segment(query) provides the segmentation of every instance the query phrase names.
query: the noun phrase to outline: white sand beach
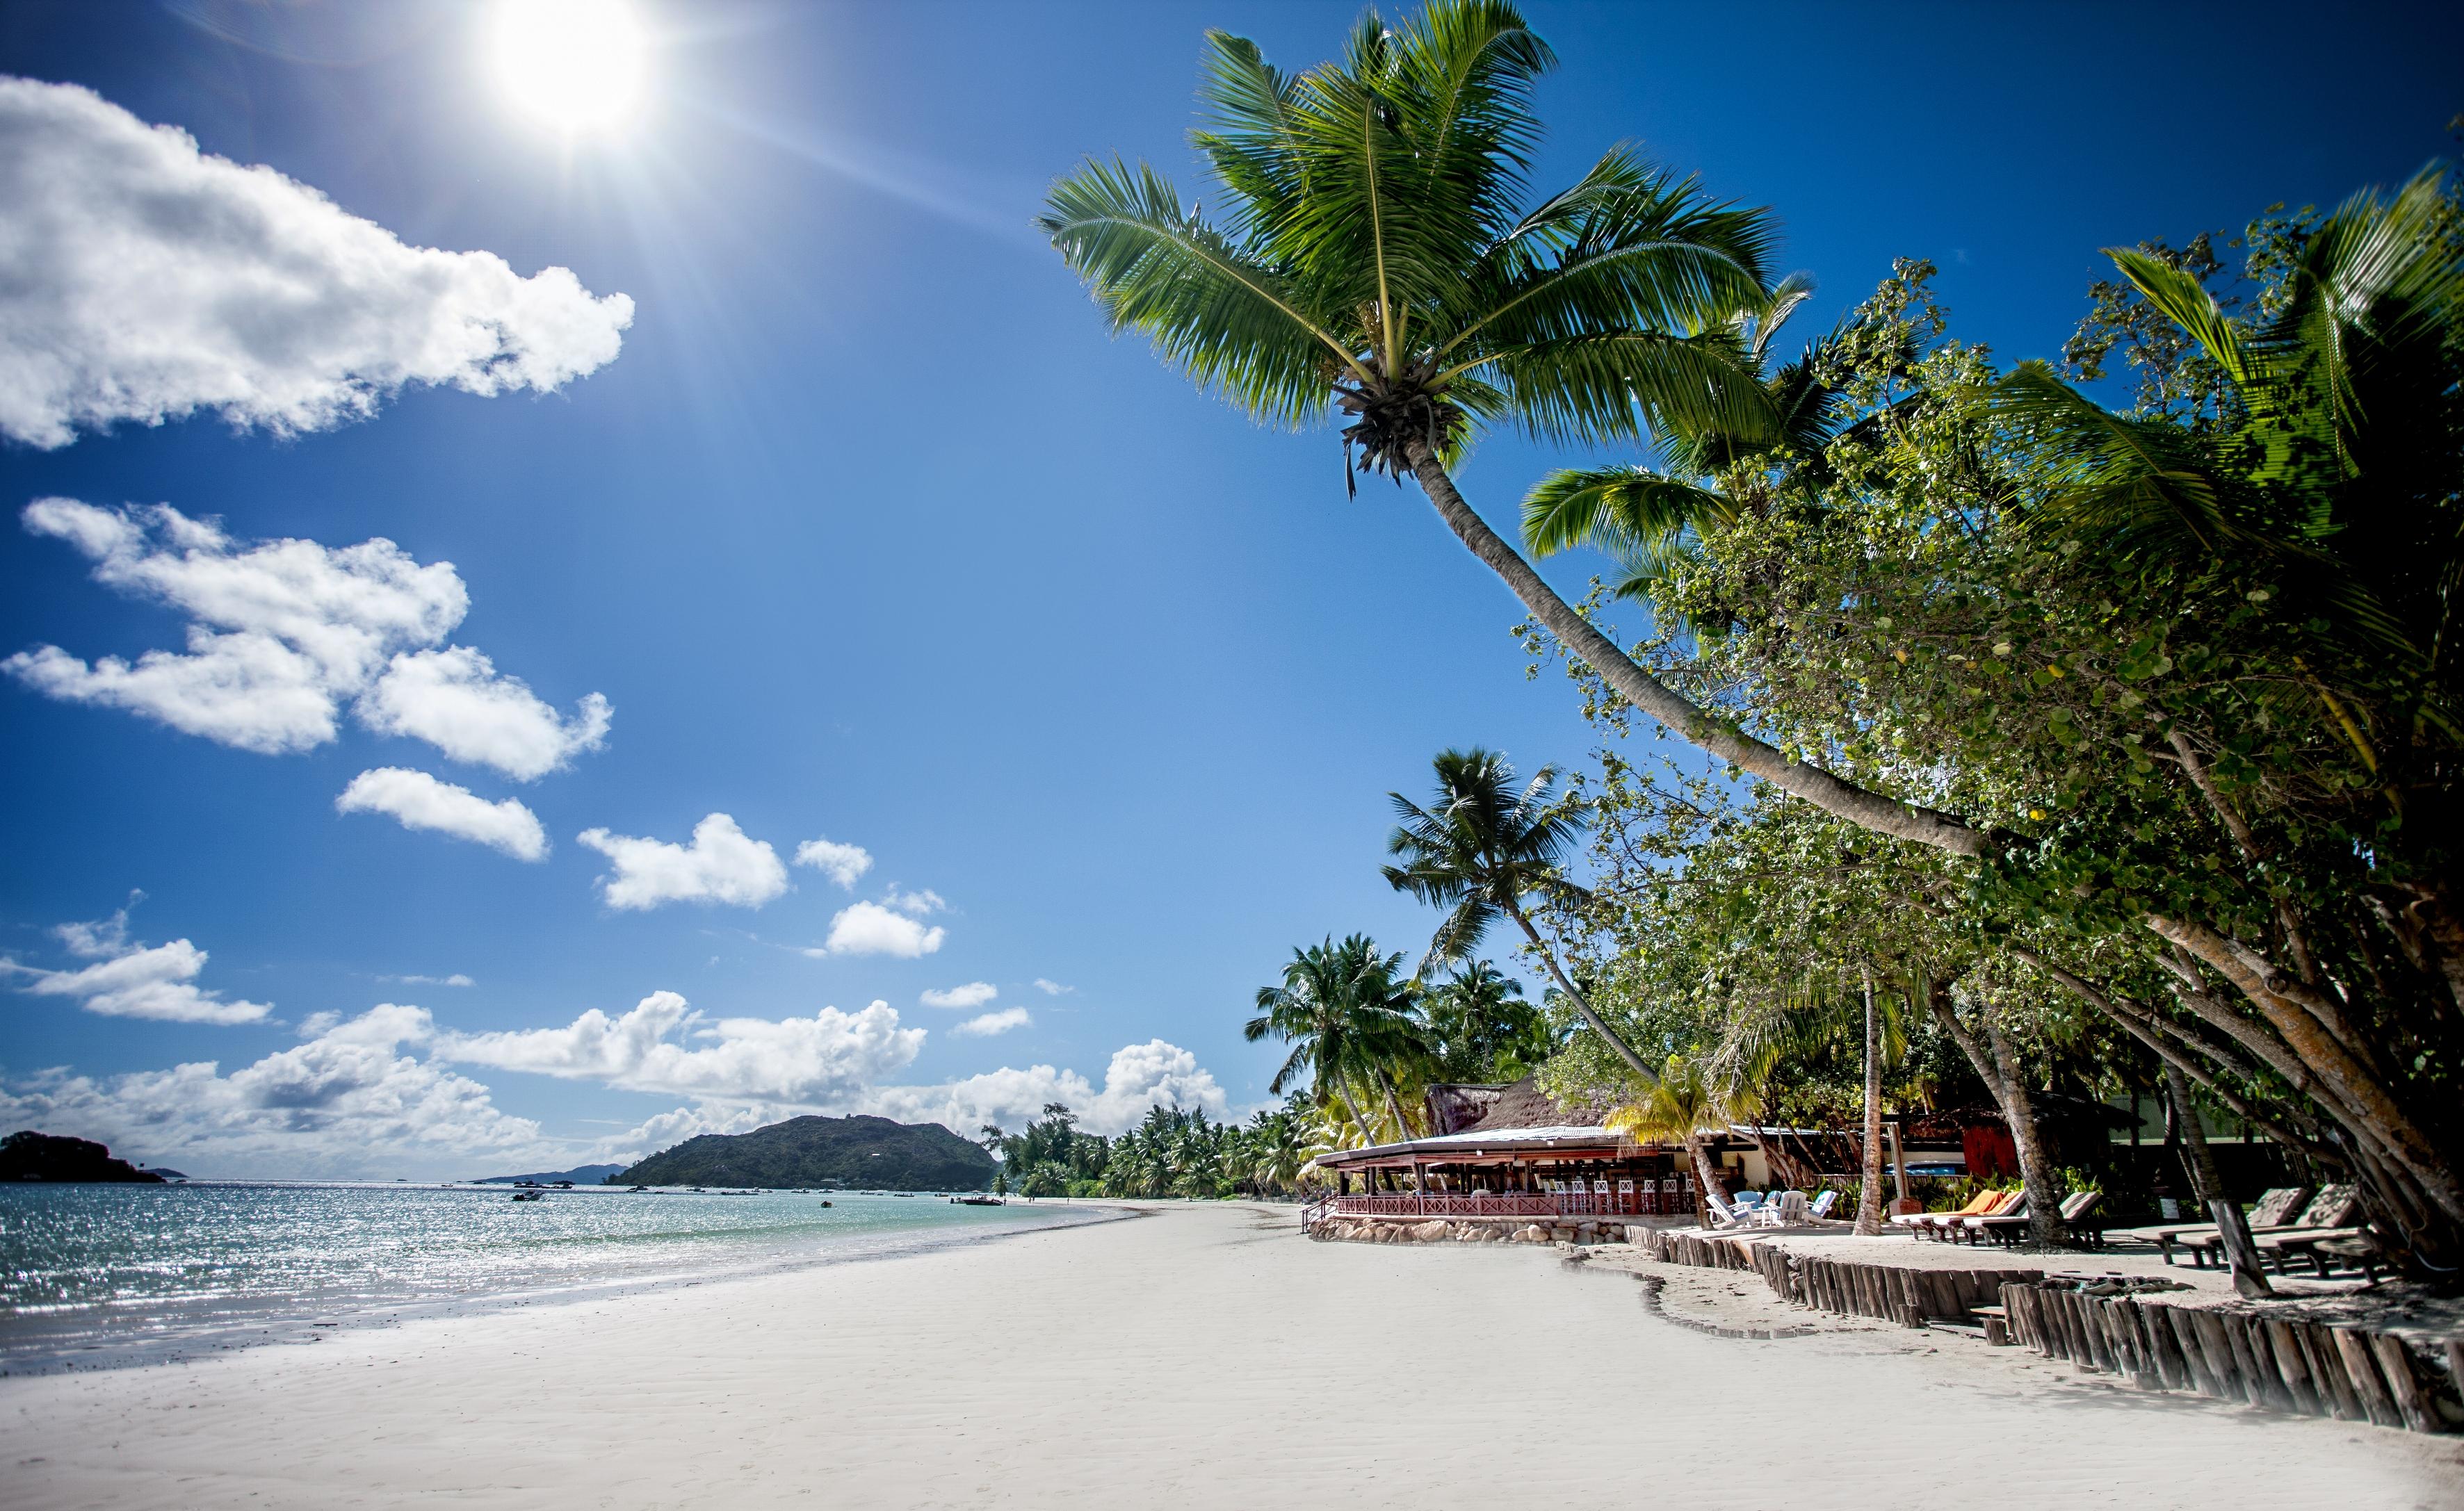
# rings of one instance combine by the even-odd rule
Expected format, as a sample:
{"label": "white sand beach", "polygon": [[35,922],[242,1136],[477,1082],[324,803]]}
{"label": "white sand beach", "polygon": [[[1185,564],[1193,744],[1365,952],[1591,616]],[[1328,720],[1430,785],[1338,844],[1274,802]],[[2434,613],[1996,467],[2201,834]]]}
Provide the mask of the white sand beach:
{"label": "white sand beach", "polygon": [[1728,1507],[2226,1507],[2247,1511],[2464,1506],[2464,1444],[2327,1421],[2281,1418],[2183,1397],[2140,1395],[2014,1350],[1871,1326],[1761,1342],[1707,1336],[1649,1313],[1631,1276],[1563,1263],[1547,1248],[1309,1243],[1287,1209],[1165,1205],[1146,1218],[635,1296],[340,1332],[321,1346],[257,1348],[198,1362],[0,1380],[0,1452],[8,1507],[881,1507],[1629,1506],[1683,1501]]}

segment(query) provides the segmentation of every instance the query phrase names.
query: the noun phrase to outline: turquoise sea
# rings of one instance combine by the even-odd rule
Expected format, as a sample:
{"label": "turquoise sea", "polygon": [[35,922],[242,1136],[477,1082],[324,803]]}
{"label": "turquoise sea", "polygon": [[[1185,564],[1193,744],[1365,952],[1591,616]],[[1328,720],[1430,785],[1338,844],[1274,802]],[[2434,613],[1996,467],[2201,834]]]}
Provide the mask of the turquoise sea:
{"label": "turquoise sea", "polygon": [[443,1311],[506,1306],[877,1256],[1114,1215],[1101,1209],[1027,1205],[959,1207],[939,1196],[790,1192],[741,1193],[579,1189],[515,1203],[508,1189],[362,1184],[205,1183],[161,1186],[0,1185],[0,1372],[178,1358],[249,1344],[313,1341],[321,1330]]}

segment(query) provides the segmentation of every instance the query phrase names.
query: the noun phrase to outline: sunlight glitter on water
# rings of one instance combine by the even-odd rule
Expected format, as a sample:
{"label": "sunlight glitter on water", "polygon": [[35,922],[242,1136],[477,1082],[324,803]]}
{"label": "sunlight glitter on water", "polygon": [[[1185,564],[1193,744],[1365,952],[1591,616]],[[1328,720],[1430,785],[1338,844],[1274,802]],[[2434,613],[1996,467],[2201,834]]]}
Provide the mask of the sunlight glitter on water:
{"label": "sunlight glitter on water", "polygon": [[194,1183],[169,1186],[26,1185],[0,1187],[0,1363],[15,1369],[135,1349],[157,1355],[300,1328],[312,1319],[354,1321],[445,1305],[528,1300],[685,1280],[704,1280],[1090,1219],[1086,1208],[955,1206],[937,1197],[798,1192],[746,1193],[574,1190],[517,1204],[505,1188]]}

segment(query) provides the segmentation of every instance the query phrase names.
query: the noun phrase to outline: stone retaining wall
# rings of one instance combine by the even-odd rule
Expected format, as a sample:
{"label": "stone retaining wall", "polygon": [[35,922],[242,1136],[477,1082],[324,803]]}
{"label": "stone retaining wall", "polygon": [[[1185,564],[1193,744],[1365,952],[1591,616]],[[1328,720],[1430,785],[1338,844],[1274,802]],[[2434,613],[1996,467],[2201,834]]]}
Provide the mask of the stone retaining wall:
{"label": "stone retaining wall", "polygon": [[1310,1238],[1326,1241],[1383,1242],[1502,1242],[1587,1244],[1636,1241],[1650,1229],[1613,1220],[1584,1220],[1524,1223],[1513,1221],[1433,1218],[1418,1221],[1378,1218],[1328,1216],[1311,1223],[1306,1231]]}

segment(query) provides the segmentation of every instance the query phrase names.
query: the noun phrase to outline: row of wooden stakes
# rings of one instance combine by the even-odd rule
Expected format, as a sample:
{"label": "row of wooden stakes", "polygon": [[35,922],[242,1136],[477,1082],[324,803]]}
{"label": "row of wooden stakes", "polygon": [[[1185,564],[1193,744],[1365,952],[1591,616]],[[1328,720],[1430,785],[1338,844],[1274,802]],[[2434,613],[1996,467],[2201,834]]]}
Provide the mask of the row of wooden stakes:
{"label": "row of wooden stakes", "polygon": [[[2192,1391],[2265,1409],[2436,1433],[2449,1430],[2436,1400],[2438,1382],[2398,1336],[2285,1317],[2260,1317],[2241,1312],[2088,1295],[2057,1283],[2016,1281],[2000,1287],[2013,1340],[2044,1354],[2098,1370],[2126,1375],[2142,1389]],[[2449,1340],[2444,1346],[2451,1373],[2464,1381],[2464,1341]]]}
{"label": "row of wooden stakes", "polygon": [[[1776,1296],[1791,1303],[1918,1327],[1936,1320],[1963,1322],[1997,1303],[2010,1341],[2089,1369],[2126,1376],[2144,1389],[2191,1391],[2288,1413],[2319,1415],[2429,1433],[2450,1431],[2438,1400],[2441,1383],[2398,1336],[2289,1318],[2086,1294],[2030,1269],[1933,1269],[1817,1259],[1736,1236],[1652,1231],[1640,1242],[1648,1259],[1692,1266],[1758,1272]],[[2452,1388],[2464,1396],[2464,1339],[2443,1344]]]}

